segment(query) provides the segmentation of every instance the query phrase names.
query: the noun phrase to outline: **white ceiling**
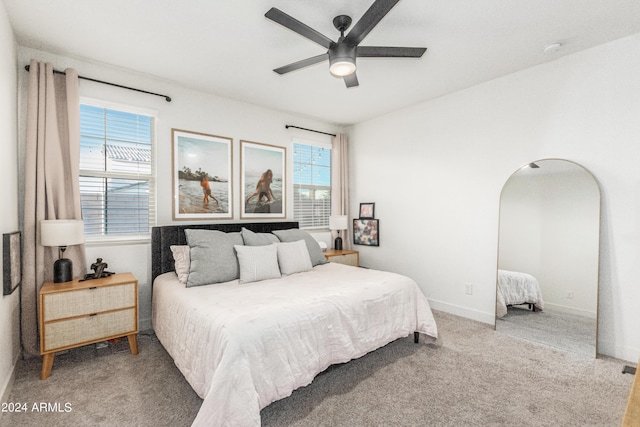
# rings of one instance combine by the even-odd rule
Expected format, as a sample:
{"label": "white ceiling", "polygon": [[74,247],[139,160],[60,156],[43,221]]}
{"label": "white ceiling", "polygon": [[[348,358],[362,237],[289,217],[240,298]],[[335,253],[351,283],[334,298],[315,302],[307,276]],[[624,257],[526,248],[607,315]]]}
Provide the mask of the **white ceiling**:
{"label": "white ceiling", "polygon": [[[69,0],[3,0],[20,45],[70,57],[105,63],[171,80],[190,88],[271,108],[298,113],[333,123],[347,125],[362,121],[603,43],[640,32],[640,0],[401,0],[360,45],[428,47],[422,59],[358,59],[358,87],[347,89],[343,81],[330,76],[326,62],[284,75],[273,73],[274,68],[326,52],[324,48],[265,18],[264,14],[274,6],[335,40],[339,34],[332,25],[332,18],[340,14],[352,16],[354,25],[374,0],[329,0],[317,1],[273,0],[113,0],[105,1]],[[544,46],[558,40],[564,47],[554,54],[543,54]]]}

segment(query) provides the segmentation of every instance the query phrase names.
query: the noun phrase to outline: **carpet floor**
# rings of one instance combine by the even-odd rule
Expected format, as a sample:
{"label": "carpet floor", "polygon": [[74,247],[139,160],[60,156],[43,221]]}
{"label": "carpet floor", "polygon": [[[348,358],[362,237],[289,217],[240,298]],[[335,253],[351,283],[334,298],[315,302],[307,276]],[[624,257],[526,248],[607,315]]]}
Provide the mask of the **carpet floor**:
{"label": "carpet floor", "polygon": [[[357,360],[331,367],[316,377],[311,385],[295,390],[292,395],[265,407],[261,413],[263,426],[619,426],[634,376],[621,373],[625,362],[607,357],[591,359],[495,332],[492,326],[440,312],[434,312],[440,333],[437,344],[415,345],[410,337],[397,340]],[[89,346],[72,350],[56,356],[51,377],[43,381],[39,380],[41,359],[21,360],[16,369],[16,378],[9,401],[14,404],[25,404],[25,411],[4,413],[0,416],[0,426],[190,426],[202,402],[184,379],[153,334],[140,334],[139,340],[140,355],[130,356],[126,340],[103,349]]]}
{"label": "carpet floor", "polygon": [[594,357],[596,353],[596,337],[597,323],[596,319],[566,313],[548,308],[541,312],[509,306],[507,315],[496,321],[496,328],[498,332],[547,345],[558,349],[572,352],[588,358]]}

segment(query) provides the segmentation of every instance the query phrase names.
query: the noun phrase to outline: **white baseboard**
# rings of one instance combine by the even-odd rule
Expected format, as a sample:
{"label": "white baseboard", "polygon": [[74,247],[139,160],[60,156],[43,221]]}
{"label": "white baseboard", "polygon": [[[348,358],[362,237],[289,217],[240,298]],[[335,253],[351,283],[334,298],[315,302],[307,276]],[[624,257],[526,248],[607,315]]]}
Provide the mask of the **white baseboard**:
{"label": "white baseboard", "polygon": [[444,302],[431,299],[428,299],[430,305],[432,309],[467,318],[491,325],[495,325],[495,313],[488,313]]}
{"label": "white baseboard", "polygon": [[544,306],[546,308],[553,311],[571,314],[588,318],[595,319],[597,318],[596,313],[590,311],[567,306],[558,304],[549,303],[545,301]]}

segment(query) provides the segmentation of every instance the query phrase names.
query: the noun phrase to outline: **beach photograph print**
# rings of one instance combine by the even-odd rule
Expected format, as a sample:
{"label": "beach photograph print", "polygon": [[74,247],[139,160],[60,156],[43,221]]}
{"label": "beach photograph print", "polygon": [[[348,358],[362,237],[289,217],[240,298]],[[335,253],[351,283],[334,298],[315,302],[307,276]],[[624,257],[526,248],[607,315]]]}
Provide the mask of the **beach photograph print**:
{"label": "beach photograph print", "polygon": [[241,149],[241,183],[242,187],[241,218],[285,218],[285,170],[286,148],[247,141],[240,141]]}
{"label": "beach photograph print", "polygon": [[232,139],[223,137],[174,129],[172,129],[173,153],[173,220],[190,219],[232,219]]}

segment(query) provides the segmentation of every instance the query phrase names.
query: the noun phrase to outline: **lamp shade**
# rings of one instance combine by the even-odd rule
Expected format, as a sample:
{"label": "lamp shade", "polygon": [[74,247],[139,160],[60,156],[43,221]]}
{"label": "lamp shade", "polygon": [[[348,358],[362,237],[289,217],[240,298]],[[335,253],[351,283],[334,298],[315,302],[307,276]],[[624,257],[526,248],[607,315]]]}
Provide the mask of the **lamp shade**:
{"label": "lamp shade", "polygon": [[41,246],[67,246],[81,244],[84,242],[84,222],[81,220],[40,220],[41,242]]}
{"label": "lamp shade", "polygon": [[346,215],[337,215],[335,216],[330,216],[329,221],[329,226],[330,230],[344,230],[348,228],[348,220]]}

